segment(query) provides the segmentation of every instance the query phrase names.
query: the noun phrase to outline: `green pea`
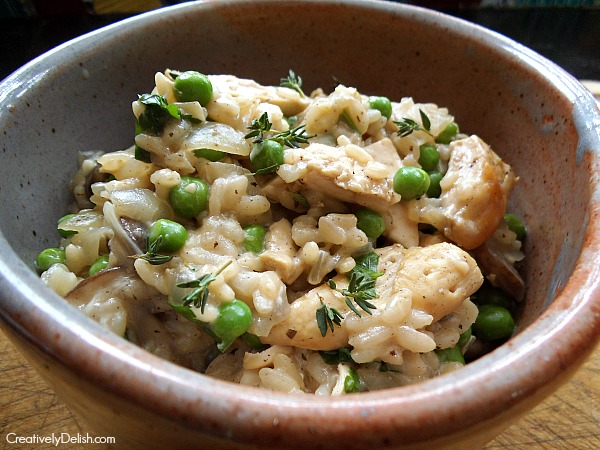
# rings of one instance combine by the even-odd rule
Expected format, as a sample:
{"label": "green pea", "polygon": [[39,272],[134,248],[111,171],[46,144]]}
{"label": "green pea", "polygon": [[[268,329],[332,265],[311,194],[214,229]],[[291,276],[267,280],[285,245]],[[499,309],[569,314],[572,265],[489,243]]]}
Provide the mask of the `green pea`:
{"label": "green pea", "polygon": [[283,164],[283,146],[274,140],[267,139],[259,143],[254,144],[250,156],[250,161],[252,168],[255,172],[261,171],[263,173],[273,172],[277,170],[280,165]]}
{"label": "green pea", "polygon": [[429,198],[439,198],[442,192],[441,188],[440,183],[443,177],[443,174],[436,172],[430,172],[429,175],[430,180],[430,184],[428,188],[426,193]]}
{"label": "green pea", "polygon": [[35,263],[38,271],[43,272],[49,269],[53,265],[59,263],[64,264],[66,260],[65,250],[60,248],[46,248],[39,253],[36,258]]}
{"label": "green pea", "polygon": [[419,168],[411,166],[406,166],[398,169],[395,174],[393,180],[393,185],[394,191],[401,195],[402,200],[410,200],[419,198],[427,192],[430,184],[430,177],[425,171]]}
{"label": "green pea", "polygon": [[216,346],[223,353],[235,340],[246,332],[252,323],[252,313],[249,307],[243,302],[237,299],[230,302],[225,303],[220,306],[218,315],[216,319],[211,325],[212,332],[222,341]]}
{"label": "green pea", "polygon": [[526,235],[526,228],[524,223],[521,218],[516,215],[511,213],[504,214],[504,220],[510,230],[516,234],[518,240],[522,241]]}
{"label": "green pea", "polygon": [[469,341],[472,335],[472,330],[470,326],[466,331],[461,334],[460,335],[459,339],[456,345],[458,348],[462,349],[464,345],[466,345]]}
{"label": "green pea", "polygon": [[382,234],[385,229],[385,225],[383,217],[378,213],[367,208],[360,208],[355,213],[357,220],[357,228],[361,230],[366,234],[368,238],[377,239]]}
{"label": "green pea", "polygon": [[185,243],[187,239],[187,231],[184,226],[176,222],[166,219],[159,219],[149,227],[147,235],[149,247],[158,242],[155,252],[174,252],[179,250]]}
{"label": "green pea", "polygon": [[369,99],[369,106],[373,109],[375,109],[381,112],[382,116],[386,117],[386,120],[390,118],[392,114],[392,105],[390,101],[387,97],[379,96],[371,96]]}
{"label": "green pea", "polygon": [[90,267],[88,273],[89,276],[92,276],[108,267],[109,258],[108,254],[101,256],[95,260],[93,264]]}
{"label": "green pea", "polygon": [[492,305],[501,306],[510,311],[514,311],[516,308],[516,303],[514,299],[507,295],[504,291],[499,288],[492,286],[489,282],[485,282],[478,290],[473,297],[473,300],[478,306],[483,305]]}
{"label": "green pea", "polygon": [[456,346],[448,348],[435,350],[436,353],[441,363],[455,362],[459,362],[465,364],[464,356],[463,355],[458,344]]}
{"label": "green pea", "polygon": [[431,144],[424,144],[420,146],[420,155],[418,161],[422,169],[428,172],[432,172],[436,169],[439,162],[439,154],[435,145]]}
{"label": "green pea", "polygon": [[171,188],[169,192],[169,201],[175,213],[181,217],[188,218],[194,218],[207,208],[209,188],[207,183],[200,179],[192,177],[182,177],[179,185]]}
{"label": "green pea", "polygon": [[438,143],[445,144],[449,144],[458,133],[459,132],[459,128],[457,124],[453,122],[446,126],[444,130],[437,136],[436,141]]}
{"label": "green pea", "polygon": [[257,224],[252,224],[243,228],[245,234],[244,245],[244,250],[248,252],[252,252],[257,254],[262,252],[264,249],[264,241],[266,233],[266,229],[264,226]]}
{"label": "green pea", "polygon": [[197,157],[206,159],[213,162],[219,161],[225,157],[225,152],[213,149],[206,148],[199,149],[193,150],[194,155]]}
{"label": "green pea", "polygon": [[358,374],[354,369],[350,368],[348,374],[344,380],[344,393],[355,393],[359,392],[363,390],[363,383]]}
{"label": "green pea", "polygon": [[62,229],[60,228],[60,224],[64,221],[76,216],[76,214],[67,214],[59,219],[58,222],[58,232],[62,238],[67,238],[76,234],[77,234],[77,231],[73,230]]}
{"label": "green pea", "polygon": [[473,325],[473,332],[478,338],[486,340],[495,340],[507,338],[513,333],[515,326],[514,319],[508,310],[502,306],[492,305],[480,305],[478,317]]}
{"label": "green pea", "polygon": [[213,88],[209,78],[205,75],[195,71],[182,72],[174,81],[174,93],[177,100],[181,102],[188,102],[197,101],[203,106],[210,102],[213,96]]}

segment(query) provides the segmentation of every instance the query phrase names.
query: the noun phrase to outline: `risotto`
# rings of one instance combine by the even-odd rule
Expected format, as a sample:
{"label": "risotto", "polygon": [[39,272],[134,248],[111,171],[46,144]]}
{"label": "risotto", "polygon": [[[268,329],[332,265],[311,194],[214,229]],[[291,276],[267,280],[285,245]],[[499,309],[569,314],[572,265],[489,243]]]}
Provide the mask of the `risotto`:
{"label": "risotto", "polygon": [[81,153],[80,168],[73,178],[74,211],[58,220],[59,246],[41,251],[35,262],[44,282],[85,314],[126,339],[159,356],[202,373],[233,382],[286,392],[338,395],[415,383],[454,370],[503,342],[514,332],[514,317],[525,288],[517,269],[524,256],[521,250],[526,228],[517,215],[507,213],[507,201],[517,179],[512,170],[479,136],[462,134],[449,111],[432,103],[420,104],[407,97],[397,102],[338,84],[328,93],[321,88],[305,95],[301,78],[292,71],[275,87],[236,77],[167,70],[155,75],[153,90],[134,101],[135,141],[128,149]]}

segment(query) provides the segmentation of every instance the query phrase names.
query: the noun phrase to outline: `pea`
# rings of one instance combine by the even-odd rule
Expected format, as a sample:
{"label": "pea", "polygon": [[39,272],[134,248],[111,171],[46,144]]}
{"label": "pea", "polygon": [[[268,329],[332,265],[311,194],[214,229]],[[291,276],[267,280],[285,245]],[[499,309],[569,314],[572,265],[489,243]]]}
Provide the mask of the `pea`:
{"label": "pea", "polygon": [[193,150],[194,155],[197,157],[206,159],[213,162],[219,161],[224,158],[225,152],[213,149],[206,148],[199,149]]}
{"label": "pea", "polygon": [[457,124],[453,122],[446,126],[444,130],[437,136],[436,141],[438,143],[445,144],[449,144],[458,133],[459,132],[459,128]]}
{"label": "pea", "polygon": [[429,175],[430,180],[430,184],[426,192],[428,197],[433,198],[439,198],[442,192],[441,188],[440,183],[443,177],[443,174],[436,172],[430,172]]}
{"label": "pea", "polygon": [[188,102],[197,101],[203,106],[210,102],[213,96],[213,88],[209,78],[205,75],[195,71],[182,72],[174,81],[174,93],[177,100],[181,102]]}
{"label": "pea", "polygon": [[401,195],[403,200],[410,200],[419,198],[427,192],[430,184],[430,179],[428,174],[423,170],[419,168],[410,166],[406,166],[398,169],[395,174],[393,180],[393,185],[394,191]]}
{"label": "pea", "polygon": [[435,351],[441,363],[455,362],[459,362],[465,364],[464,356],[463,355],[458,344],[456,346],[448,348],[442,349],[438,349]]}
{"label": "pea", "polygon": [[76,234],[77,234],[77,231],[73,230],[69,230],[63,229],[60,228],[60,224],[64,221],[65,221],[75,216],[77,214],[67,214],[59,219],[58,222],[58,232],[62,238],[67,238]]}
{"label": "pea", "polygon": [[250,161],[252,168],[255,172],[260,171],[264,173],[276,171],[279,166],[283,163],[283,146],[274,140],[267,139],[259,143],[254,144],[253,148],[250,154]]}
{"label": "pea", "polygon": [[469,341],[472,335],[472,330],[470,326],[466,331],[461,334],[460,335],[459,339],[456,345],[458,348],[462,349],[464,345],[466,345]]}
{"label": "pea", "polygon": [[180,249],[185,243],[187,239],[187,231],[184,226],[176,222],[166,219],[159,219],[150,226],[147,234],[149,247],[155,243],[160,239],[158,246],[155,250],[158,252],[174,252]]}
{"label": "pea", "polygon": [[435,145],[431,144],[424,144],[420,146],[420,155],[418,161],[422,169],[428,172],[434,171],[436,169],[439,162],[439,154]]}
{"label": "pea", "polygon": [[350,368],[349,371],[344,380],[344,393],[355,393],[360,392],[363,388],[363,383],[358,374],[354,369]]}
{"label": "pea", "polygon": [[88,272],[89,276],[92,276],[108,267],[109,258],[108,254],[101,256],[95,260],[93,264],[90,267]]}
{"label": "pea", "polygon": [[387,97],[379,96],[371,96],[369,99],[369,104],[370,108],[375,109],[381,112],[382,116],[386,117],[388,120],[392,114],[392,105],[390,101]]}
{"label": "pea", "polygon": [[192,218],[196,216],[206,209],[208,201],[208,194],[209,188],[207,183],[200,179],[192,177],[182,177],[179,185],[171,188],[169,192],[169,201],[176,214],[185,218]]}
{"label": "pea", "polygon": [[264,241],[266,233],[266,229],[264,226],[257,224],[252,224],[243,228],[245,234],[244,245],[244,250],[248,252],[252,252],[257,254],[262,252],[264,248]]}
{"label": "pea", "polygon": [[225,303],[220,306],[218,316],[211,326],[212,330],[221,341],[218,345],[219,350],[223,353],[235,340],[246,332],[252,323],[252,313],[249,307],[242,301],[236,299],[232,301]]}
{"label": "pea", "polygon": [[36,258],[35,263],[38,271],[43,272],[49,269],[53,265],[59,263],[64,264],[66,260],[65,250],[60,248],[46,248],[39,253]]}
{"label": "pea", "polygon": [[496,340],[509,337],[513,333],[515,326],[514,319],[508,310],[502,306],[492,305],[480,305],[478,317],[473,325],[473,332],[478,338],[486,340]]}
{"label": "pea", "polygon": [[368,238],[377,239],[382,234],[385,229],[385,225],[383,217],[379,214],[367,208],[360,208],[355,213],[357,220],[357,228],[361,230],[366,234]]}
{"label": "pea", "polygon": [[473,300],[478,306],[483,305],[492,305],[501,306],[510,311],[514,311],[516,307],[516,303],[514,299],[509,296],[502,290],[489,284],[489,282],[485,282],[475,294]]}
{"label": "pea", "polygon": [[521,218],[516,215],[511,213],[504,214],[504,220],[510,230],[516,234],[518,240],[522,241],[526,235],[526,228],[524,223]]}

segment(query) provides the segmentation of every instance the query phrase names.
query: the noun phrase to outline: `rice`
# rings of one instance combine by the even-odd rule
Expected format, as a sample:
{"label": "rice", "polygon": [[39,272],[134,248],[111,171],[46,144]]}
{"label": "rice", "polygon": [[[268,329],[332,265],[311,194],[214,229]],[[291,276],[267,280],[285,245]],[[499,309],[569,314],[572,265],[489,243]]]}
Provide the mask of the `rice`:
{"label": "rice", "polygon": [[[212,99],[207,103],[177,101],[175,71],[156,74],[151,98],[164,108],[152,110],[156,117],[165,116],[155,129],[144,128],[145,113],[156,107],[139,99],[132,104],[139,128],[130,148],[86,155],[72,181],[76,215],[60,222],[64,260],[43,269],[41,276],[47,285],[88,316],[145,349],[171,361],[223,380],[285,392],[341,395],[356,391],[381,389],[419,382],[461,367],[465,361],[447,360],[440,351],[456,348],[477,319],[478,307],[470,299],[483,283],[482,271],[470,254],[471,242],[495,244],[513,269],[523,258],[518,240],[502,221],[508,197],[516,179],[511,170],[478,136],[454,135],[450,144],[435,141],[454,120],[447,110],[431,103],[417,104],[409,97],[391,103],[391,118],[354,88],[339,85],[329,95],[319,88],[309,96],[288,87],[265,86],[229,75],[211,75]],[[436,168],[444,175],[440,198],[422,192],[416,200],[406,200],[396,191],[394,176],[399,167],[419,167],[420,145],[434,145],[440,158]],[[203,180],[209,188],[205,206],[183,216],[175,206],[172,192],[190,177]],[[152,242],[149,233],[153,226],[164,219],[185,229],[185,239],[176,250],[161,252],[162,239]],[[257,171],[254,158],[269,139],[282,146],[281,162]],[[354,213],[365,207],[384,225],[383,235],[377,234]],[[452,159],[460,153],[481,161],[471,173]],[[243,327],[226,315],[227,309],[249,315]],[[496,210],[479,211],[488,201],[482,194],[501,198]],[[88,272],[95,262],[107,255],[108,265],[97,273]],[[188,183],[180,195],[195,197],[200,187]],[[461,178],[467,180],[470,192],[461,191]],[[400,127],[413,123],[411,132],[402,134]],[[478,215],[485,216],[486,223],[479,228]],[[348,391],[351,380],[361,381]]]}

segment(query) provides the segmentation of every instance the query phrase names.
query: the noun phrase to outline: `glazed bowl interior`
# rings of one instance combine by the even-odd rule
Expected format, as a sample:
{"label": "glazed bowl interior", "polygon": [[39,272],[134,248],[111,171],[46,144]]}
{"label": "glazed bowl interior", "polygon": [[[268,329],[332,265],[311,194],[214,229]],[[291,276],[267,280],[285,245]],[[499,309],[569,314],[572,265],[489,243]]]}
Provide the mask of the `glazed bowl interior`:
{"label": "glazed bowl interior", "polygon": [[[592,272],[598,269],[598,199],[598,111],[592,99],[574,79],[540,56],[499,35],[431,11],[384,2],[226,1],[191,3],[143,15],[76,40],[36,60],[6,79],[0,87],[1,116],[0,191],[5,201],[0,203],[2,316],[7,329],[30,358],[59,362],[44,374],[97,429],[108,430],[112,421],[106,411],[98,417],[81,406],[81,393],[72,386],[95,384],[88,395],[100,403],[104,395],[123,405],[130,403],[140,416],[152,415],[156,429],[177,424],[226,440],[274,445],[286,434],[309,446],[315,435],[327,434],[348,445],[419,442],[460,434],[528,408],[543,397],[580,364],[597,341],[598,317],[588,313],[599,296]],[[133,143],[134,123],[130,102],[153,88],[153,74],[167,68],[199,70],[211,74],[228,73],[274,85],[291,69],[302,76],[306,92],[319,86],[331,91],[336,79],[366,94],[380,94],[396,100],[406,96],[448,107],[463,131],[481,136],[515,170],[520,179],[508,206],[528,223],[523,274],[528,291],[517,326],[517,334],[508,344],[457,372],[419,385],[384,392],[362,394],[346,399],[320,399],[265,392],[213,380],[167,363],[112,335],[72,309],[40,282],[31,264],[40,249],[58,244],[55,223],[72,201],[68,184],[77,168],[77,152],[92,149],[111,151],[128,147]],[[452,429],[452,418],[466,413],[461,432]],[[269,436],[256,437],[270,423]],[[555,359],[559,358],[569,369],[561,370]],[[60,377],[73,383],[61,388]],[[428,431],[417,431],[422,424],[429,424]],[[232,419],[226,425],[220,419],[228,415]]]}

